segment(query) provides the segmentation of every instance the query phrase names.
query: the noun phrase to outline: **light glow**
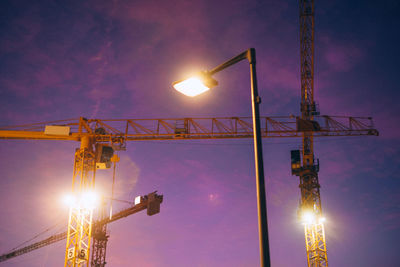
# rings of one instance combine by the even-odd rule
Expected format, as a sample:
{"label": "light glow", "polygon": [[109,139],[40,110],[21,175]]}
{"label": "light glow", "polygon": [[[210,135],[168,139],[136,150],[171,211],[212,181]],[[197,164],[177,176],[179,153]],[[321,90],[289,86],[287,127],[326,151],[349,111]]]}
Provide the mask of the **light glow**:
{"label": "light glow", "polygon": [[134,201],[135,206],[136,205],[140,204],[141,200],[141,196],[137,196]]}
{"label": "light glow", "polygon": [[67,194],[63,196],[62,200],[64,204],[71,208],[86,209],[88,210],[93,209],[97,206],[99,202],[99,198],[97,194],[95,192],[89,191],[83,193],[79,196],[71,194]]}
{"label": "light glow", "polygon": [[178,91],[188,96],[193,97],[203,93],[209,90],[210,88],[205,85],[202,80],[198,77],[191,77],[191,78],[181,81],[179,81],[173,84],[173,87]]}
{"label": "light glow", "polygon": [[190,78],[183,80],[177,81],[172,84],[175,89],[180,92],[188,96],[193,97],[203,93],[214,87],[218,85],[218,82],[214,79],[212,78],[212,74],[206,71],[203,71],[199,72]]}
{"label": "light glow", "polygon": [[314,213],[310,212],[304,212],[302,216],[302,222],[305,224],[311,224],[315,223],[315,217]]}
{"label": "light glow", "polygon": [[326,220],[326,218],[325,217],[321,217],[315,214],[314,212],[310,211],[303,211],[301,217],[301,222],[306,225],[317,224],[323,224]]}
{"label": "light glow", "polygon": [[86,209],[93,209],[98,205],[99,201],[98,195],[94,192],[90,191],[83,193],[81,199],[81,206]]}
{"label": "light glow", "polygon": [[75,196],[70,194],[65,194],[67,195],[64,195],[62,199],[63,203],[69,207],[75,206],[77,202],[77,200]]}

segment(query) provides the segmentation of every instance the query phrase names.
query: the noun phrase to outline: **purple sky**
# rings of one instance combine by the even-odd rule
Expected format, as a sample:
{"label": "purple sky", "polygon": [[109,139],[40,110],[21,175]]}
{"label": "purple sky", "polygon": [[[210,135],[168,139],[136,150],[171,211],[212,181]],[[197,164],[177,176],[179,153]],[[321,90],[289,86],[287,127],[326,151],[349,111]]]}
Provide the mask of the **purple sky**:
{"label": "purple sky", "polygon": [[[216,75],[220,85],[198,98],[188,98],[173,90],[170,84],[193,71],[212,68],[250,47],[256,48],[259,89],[262,99],[261,114],[265,116],[299,114],[300,87],[298,2],[273,0],[261,1],[246,0],[196,1],[179,0],[161,1],[144,0],[130,1],[104,0],[82,1],[20,1],[2,0],[0,7],[0,126],[82,117],[105,119],[112,118],[153,118],[251,116],[248,66],[244,61]],[[398,83],[400,9],[398,1],[316,1],[315,98],[323,115],[373,116],[380,137],[319,138],[315,142],[315,155],[319,158],[322,207],[327,218],[326,230],[329,266],[398,266],[400,230],[400,104],[400,93]],[[126,152],[119,153],[121,160],[117,172],[117,198],[127,200],[157,190],[165,196],[160,215],[149,217],[143,212],[110,224],[110,237],[107,252],[107,266],[117,267],[128,266],[160,267],[169,266],[259,266],[257,222],[253,149],[251,140],[130,142]],[[66,229],[68,211],[58,199],[71,185],[74,150],[80,143],[61,141],[4,141],[0,142],[1,159],[0,200],[0,253],[4,253],[50,227],[57,225],[34,241]],[[277,267],[306,266],[303,228],[295,218],[299,198],[298,177],[290,175],[290,150],[300,148],[301,139],[263,139],[267,191],[268,215],[272,266]],[[0,264],[4,266],[54,267],[63,265],[65,242],[60,242]],[[97,174],[98,188],[110,194],[111,170]]]}

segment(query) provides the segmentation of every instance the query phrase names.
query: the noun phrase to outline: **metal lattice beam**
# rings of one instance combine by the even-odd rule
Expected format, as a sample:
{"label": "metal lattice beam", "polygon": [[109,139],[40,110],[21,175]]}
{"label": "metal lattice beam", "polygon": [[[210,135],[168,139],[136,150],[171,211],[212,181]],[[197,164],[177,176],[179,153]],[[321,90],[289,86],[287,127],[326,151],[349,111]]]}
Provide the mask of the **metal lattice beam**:
{"label": "metal lattice beam", "polygon": [[[252,128],[251,117],[221,117],[219,118],[183,118],[161,119],[129,119],[107,120],[94,119],[68,120],[52,122],[46,122],[28,125],[23,125],[0,127],[0,139],[27,139],[50,140],[63,140],[80,141],[83,136],[94,136],[97,142],[107,142],[124,143],[128,141],[161,140],[196,139],[252,138]],[[261,130],[263,138],[292,137],[302,137],[304,133],[312,133],[314,137],[337,136],[349,136],[378,135],[378,131],[374,128],[372,118],[368,117],[322,116],[315,116],[312,121],[303,120],[293,116],[278,116],[276,117],[261,117]],[[48,125],[64,127],[69,127],[70,131],[68,135],[50,135],[45,133],[45,129]],[[317,122],[319,127],[313,128],[313,121]]]}

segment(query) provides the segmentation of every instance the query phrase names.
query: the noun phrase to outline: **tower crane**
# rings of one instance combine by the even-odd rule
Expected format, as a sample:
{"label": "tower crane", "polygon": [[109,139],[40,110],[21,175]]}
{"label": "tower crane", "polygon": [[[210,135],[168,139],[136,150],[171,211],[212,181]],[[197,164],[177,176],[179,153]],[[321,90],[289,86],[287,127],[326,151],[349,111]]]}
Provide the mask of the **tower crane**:
{"label": "tower crane", "polygon": [[[300,180],[300,184],[301,198],[299,210],[299,215],[304,225],[307,261],[308,267],[327,267],[328,265],[326,242],[324,226],[324,218],[322,212],[320,193],[320,185],[318,180],[319,162],[314,155],[313,132],[303,132],[302,137],[302,153],[299,151],[292,151],[292,174],[299,176]],[[314,115],[318,115],[317,106],[314,100],[314,0],[299,0],[300,16],[300,51],[301,85],[301,101],[300,108],[302,121],[313,121]]]}
{"label": "tower crane", "polygon": [[[156,193],[158,191],[142,196],[138,197],[139,201],[138,201],[133,205],[114,214],[111,218],[109,217],[101,218],[93,222],[94,234],[93,239],[103,240],[108,238],[105,234],[103,237],[95,235],[102,235],[102,230],[107,224],[126,217],[144,210],[147,210],[147,214],[151,216],[160,212],[160,204],[163,200],[163,196]],[[0,257],[0,262],[2,262],[13,258],[54,243],[58,242],[67,238],[67,231],[62,233],[56,234],[38,242],[2,255]],[[93,253],[92,256],[92,262],[91,266],[96,267],[105,267],[105,253],[101,254],[102,250],[97,253],[99,254]]]}
{"label": "tower crane", "polygon": [[[309,267],[328,267],[326,240],[324,226],[324,218],[322,212],[320,193],[320,185],[318,180],[319,162],[314,158],[313,133],[309,133],[303,133],[302,140],[302,163],[301,167],[292,169],[294,174],[300,177],[300,181],[301,199],[299,213],[304,223],[304,227],[306,247],[307,263]],[[301,90],[301,103],[300,107],[302,120],[309,121],[313,121],[313,116],[318,114],[314,97],[314,0],[300,0],[300,26]],[[299,157],[293,155],[298,163],[300,162]],[[292,153],[300,155],[297,151]]]}
{"label": "tower crane", "polygon": [[[307,264],[310,267],[328,267],[327,251],[324,224],[324,219],[322,211],[320,193],[320,186],[318,178],[319,165],[319,161],[315,159],[314,153],[313,136],[313,131],[302,133],[302,153],[298,150],[291,151],[292,167],[292,174],[299,176],[301,196],[300,205],[298,212],[304,226],[306,248]],[[314,0],[299,0],[300,16],[300,50],[301,84],[301,102],[300,106],[301,116],[300,121],[305,122],[313,121],[315,115],[318,115],[317,105],[314,101]]]}
{"label": "tower crane", "polygon": [[[324,224],[324,219],[322,211],[320,193],[320,186],[318,178],[319,162],[314,155],[314,148],[313,141],[316,136],[314,131],[302,131],[302,150],[291,150],[292,175],[299,176],[301,196],[300,205],[298,212],[304,226],[306,249],[307,261],[308,267],[328,267],[327,251]],[[300,39],[301,95],[301,102],[300,106],[301,116],[298,120],[298,124],[299,130],[309,127],[314,128],[316,125],[309,124],[314,122],[315,116],[320,114],[314,101],[314,4],[314,0],[299,0]]]}
{"label": "tower crane", "polygon": [[[0,139],[68,140],[80,142],[80,148],[76,148],[72,184],[72,190],[81,200],[85,199],[85,194],[94,189],[96,170],[110,167],[114,150],[125,150],[127,141],[166,140],[217,139],[232,138],[253,138],[252,122],[250,117],[194,118],[160,119],[122,119],[110,120],[90,119],[82,118],[4,127],[0,127]],[[338,136],[353,136],[378,135],[378,131],[374,128],[371,117],[350,117],[316,116],[312,120],[296,118],[292,116],[280,117],[261,117],[261,129],[263,138],[312,136],[313,137]],[[90,244],[93,231],[93,209],[80,205],[71,206],[66,237],[65,267],[81,267],[89,265]]]}

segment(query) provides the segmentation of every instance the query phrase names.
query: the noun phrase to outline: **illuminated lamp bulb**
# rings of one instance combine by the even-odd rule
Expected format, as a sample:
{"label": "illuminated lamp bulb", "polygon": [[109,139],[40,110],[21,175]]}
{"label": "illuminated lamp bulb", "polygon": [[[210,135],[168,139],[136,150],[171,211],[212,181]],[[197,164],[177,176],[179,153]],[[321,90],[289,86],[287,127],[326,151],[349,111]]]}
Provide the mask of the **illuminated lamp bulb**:
{"label": "illuminated lamp bulb", "polygon": [[216,86],[219,83],[214,79],[213,79],[209,73],[205,72],[201,72],[196,75],[190,78],[183,80],[177,81],[172,84],[175,89],[180,92],[188,96],[193,97],[203,93]]}

